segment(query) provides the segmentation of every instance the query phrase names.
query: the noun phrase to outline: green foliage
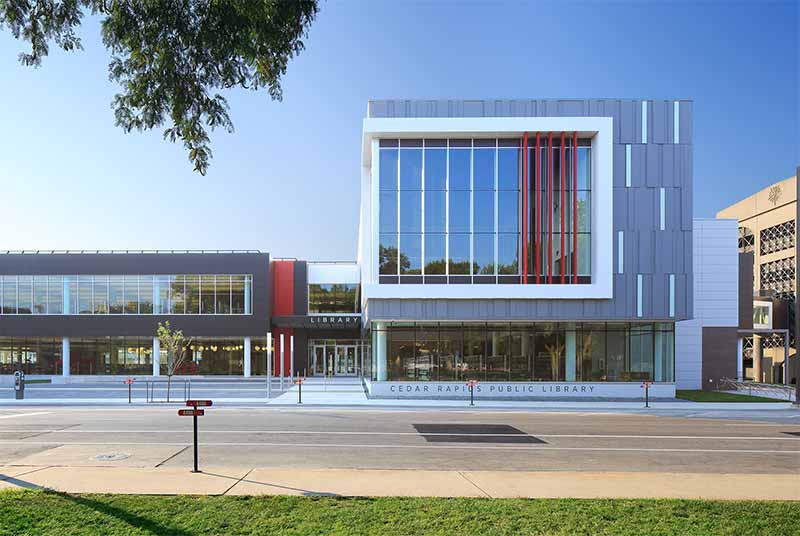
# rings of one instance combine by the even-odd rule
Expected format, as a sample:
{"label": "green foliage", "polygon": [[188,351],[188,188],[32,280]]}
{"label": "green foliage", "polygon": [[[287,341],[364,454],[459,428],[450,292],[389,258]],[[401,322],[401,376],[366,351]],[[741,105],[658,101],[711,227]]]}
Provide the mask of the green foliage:
{"label": "green foliage", "polygon": [[337,498],[216,496],[203,497],[171,496],[74,495],[36,491],[0,491],[0,535],[72,536],[101,534],[107,536],[160,535],[178,536],[199,535],[358,535],[499,535],[574,535],[613,536],[670,535],[788,536],[799,534],[796,520],[800,512],[800,503],[776,501],[623,500],[548,499],[544,500],[504,499],[388,498]]}
{"label": "green foliage", "polygon": [[22,64],[39,67],[48,54],[51,41],[65,51],[82,50],[81,40],[75,33],[87,12],[100,17],[103,42],[110,52],[109,78],[121,86],[122,91],[114,97],[112,105],[117,125],[127,132],[164,127],[164,138],[172,142],[181,140],[196,171],[205,175],[211,158],[209,131],[219,127],[229,132],[234,131],[227,101],[218,91],[239,87],[254,90],[266,88],[272,100],[282,100],[280,80],[292,58],[304,49],[303,40],[318,11],[316,0],[0,0],[0,28],[7,27],[14,37],[30,43],[30,51],[20,54]]}

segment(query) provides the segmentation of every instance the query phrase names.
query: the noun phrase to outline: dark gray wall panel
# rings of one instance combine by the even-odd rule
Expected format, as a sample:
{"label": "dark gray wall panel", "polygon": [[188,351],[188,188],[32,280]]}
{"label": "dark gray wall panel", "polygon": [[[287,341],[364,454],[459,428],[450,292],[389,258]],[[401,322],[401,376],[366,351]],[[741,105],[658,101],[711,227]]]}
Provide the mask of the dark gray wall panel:
{"label": "dark gray wall panel", "polygon": [[294,264],[294,287],[293,285],[294,302],[293,307],[295,315],[308,315],[308,270],[306,261],[296,261]]}
{"label": "dark gray wall panel", "polygon": [[187,335],[228,336],[264,336],[269,329],[270,308],[269,267],[269,255],[265,253],[207,254],[80,254],[0,255],[0,275],[79,275],[220,274],[253,274],[253,315],[8,315],[0,316],[0,336],[154,336],[158,323],[169,320],[172,326],[183,330]]}
{"label": "dark gray wall panel", "polygon": [[666,187],[680,186],[680,183],[676,182],[674,175],[675,171],[675,156],[676,152],[674,146],[670,144],[660,145],[662,151],[661,160],[661,175],[662,185]]}
{"label": "dark gray wall panel", "polygon": [[702,386],[704,390],[712,390],[717,388],[717,382],[723,378],[735,378],[737,374],[737,339],[738,335],[736,327],[704,327],[702,331],[702,374],[703,382]]}
{"label": "dark gray wall panel", "polygon": [[646,178],[647,166],[646,157],[647,159],[646,145],[638,144],[631,144],[631,188],[638,188],[646,186]]}

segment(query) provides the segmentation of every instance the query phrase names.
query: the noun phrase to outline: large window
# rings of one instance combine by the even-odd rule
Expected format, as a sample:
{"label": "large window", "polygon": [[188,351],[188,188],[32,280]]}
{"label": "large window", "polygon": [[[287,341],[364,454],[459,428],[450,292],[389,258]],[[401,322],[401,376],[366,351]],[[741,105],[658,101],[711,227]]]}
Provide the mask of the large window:
{"label": "large window", "polygon": [[58,338],[22,338],[0,337],[0,374],[12,374],[16,371],[21,370],[28,374],[43,374],[47,375],[62,374],[62,340]]}
{"label": "large window", "polygon": [[[528,324],[436,323],[391,323],[381,331],[372,330],[374,352],[384,347],[388,381],[461,381],[471,379],[487,381],[604,382],[635,382],[644,380],[674,382],[674,325],[670,323],[558,323],[541,322]],[[385,337],[385,345],[375,342],[375,336]],[[374,362],[372,368],[374,375],[379,368]],[[384,356],[374,355],[373,360],[379,360]]]}
{"label": "large window", "polygon": [[0,315],[105,315],[198,314],[207,315],[252,314],[252,275],[210,275],[51,275],[47,276],[7,275],[0,277]]}
{"label": "large window", "polygon": [[314,314],[319,313],[337,314],[361,313],[360,300],[360,285],[356,284],[309,284],[309,313]]}
{"label": "large window", "polygon": [[[523,163],[523,141],[519,139],[421,139],[380,140],[379,161],[379,274],[381,283],[520,283],[522,279],[522,253],[527,248],[529,282],[550,283],[564,283],[588,282],[591,270],[590,250],[591,150],[589,140],[576,140],[575,136],[540,137],[539,144],[529,142],[528,167]],[[523,184],[527,184],[529,200],[524,215],[521,194]],[[527,217],[528,244],[521,242],[521,223]],[[528,172],[527,182],[523,182],[523,170]]]}

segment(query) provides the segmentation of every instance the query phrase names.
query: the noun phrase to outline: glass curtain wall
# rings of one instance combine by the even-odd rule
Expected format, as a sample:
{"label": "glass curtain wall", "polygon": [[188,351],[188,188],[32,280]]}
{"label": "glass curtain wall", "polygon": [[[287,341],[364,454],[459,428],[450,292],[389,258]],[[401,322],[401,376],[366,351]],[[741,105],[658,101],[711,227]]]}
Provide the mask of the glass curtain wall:
{"label": "glass curtain wall", "polygon": [[150,375],[152,371],[152,337],[97,337],[95,338],[70,338],[70,373],[74,375]]}
{"label": "glass curtain wall", "polygon": [[529,283],[589,283],[591,273],[591,140],[577,138],[574,133],[528,133],[527,213],[522,215],[521,190],[524,166],[521,139],[442,139],[380,140],[379,159],[379,274],[381,283],[521,283],[521,255],[520,224],[523,217],[528,219],[528,276]]}
{"label": "glass curtain wall", "polygon": [[416,139],[412,140],[381,140],[379,171],[380,208],[379,213],[379,272],[383,283],[422,283],[519,282],[519,243],[521,155],[519,139]]}
{"label": "glass curtain wall", "polygon": [[12,374],[16,371],[21,370],[27,374],[57,375],[62,373],[62,342],[60,338],[22,338],[0,337],[0,374]]}
{"label": "glass curtain wall", "polygon": [[[390,323],[380,335],[386,337],[388,381],[459,381],[473,379],[484,381],[541,381],[630,382],[648,380],[663,382],[674,382],[674,323],[577,323],[483,324],[421,323],[417,324]],[[377,364],[371,363],[372,371],[378,370]]]}
{"label": "glass curtain wall", "polygon": [[210,274],[206,275],[52,275],[48,276],[8,275],[0,277],[0,315],[63,315],[105,315],[198,314],[209,315],[252,314],[252,275],[232,275]]}
{"label": "glass curtain wall", "polygon": [[[176,370],[176,375],[234,375],[241,376],[244,372],[244,338],[238,338],[233,339],[227,338],[203,337],[193,339],[187,350],[187,354],[183,364]],[[266,359],[265,353],[266,339],[251,339],[251,365],[253,374],[264,374]],[[160,361],[162,374],[166,374],[166,366],[167,358],[166,353],[162,348]]]}

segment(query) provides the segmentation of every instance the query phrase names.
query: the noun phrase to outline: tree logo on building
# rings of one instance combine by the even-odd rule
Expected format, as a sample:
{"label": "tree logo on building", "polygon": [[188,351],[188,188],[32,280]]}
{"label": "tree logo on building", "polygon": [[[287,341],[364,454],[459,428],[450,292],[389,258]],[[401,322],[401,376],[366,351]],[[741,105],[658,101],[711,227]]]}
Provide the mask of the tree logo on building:
{"label": "tree logo on building", "polygon": [[781,187],[778,185],[772,186],[769,192],[768,199],[773,205],[776,205],[780,198],[782,193]]}

